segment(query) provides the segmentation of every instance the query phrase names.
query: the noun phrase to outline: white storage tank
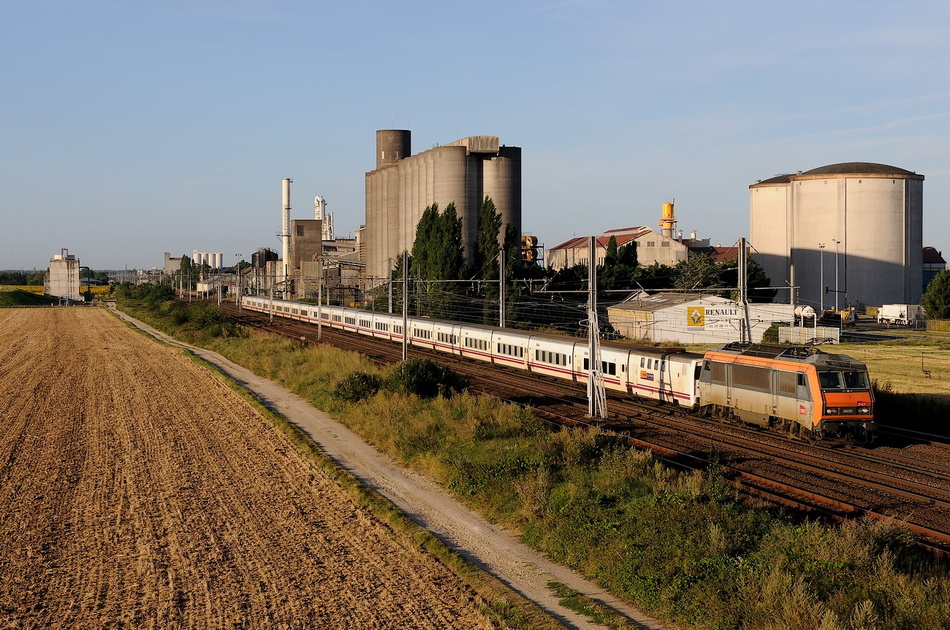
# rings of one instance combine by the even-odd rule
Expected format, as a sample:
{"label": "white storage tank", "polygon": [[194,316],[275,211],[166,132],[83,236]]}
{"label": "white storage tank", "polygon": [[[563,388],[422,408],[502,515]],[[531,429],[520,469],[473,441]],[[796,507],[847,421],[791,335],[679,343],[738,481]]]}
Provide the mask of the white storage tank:
{"label": "white storage tank", "polygon": [[[776,301],[792,301],[824,309],[845,308],[850,304],[919,303],[922,284],[922,187],[924,176],[894,166],[865,162],[847,162],[762,180],[750,186],[750,235],[754,259],[763,266],[773,285],[792,287],[777,296]],[[798,300],[790,294],[797,290]]]}

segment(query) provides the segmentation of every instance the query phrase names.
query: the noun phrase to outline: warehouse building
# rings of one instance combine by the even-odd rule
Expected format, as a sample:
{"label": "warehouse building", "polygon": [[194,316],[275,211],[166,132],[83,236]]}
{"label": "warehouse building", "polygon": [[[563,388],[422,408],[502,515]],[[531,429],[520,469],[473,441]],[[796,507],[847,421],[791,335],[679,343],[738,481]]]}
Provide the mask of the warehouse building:
{"label": "warehouse building", "polygon": [[844,308],[849,304],[878,305],[892,303],[919,303],[922,284],[922,188],[924,176],[888,165],[863,162],[851,162],[830,165],[795,174],[787,174],[759,181],[750,186],[750,237],[755,259],[763,268],[775,287],[789,287],[783,296],[781,291],[777,300],[806,304],[816,308]]}
{"label": "warehouse building", "polygon": [[441,211],[453,202],[462,221],[462,238],[467,263],[472,263],[479,213],[485,196],[491,197],[503,223],[502,230],[510,223],[521,235],[521,148],[500,145],[497,136],[472,136],[413,155],[411,151],[411,132],[407,130],[378,130],[376,134],[376,169],[365,174],[365,228],[363,232],[367,278],[372,282],[387,279],[391,270],[404,251],[411,251],[418,222],[424,210],[436,203]]}
{"label": "warehouse building", "polygon": [[[608,321],[615,331],[627,338],[653,343],[669,342],[680,344],[722,344],[742,340],[742,333],[744,314],[742,308],[734,301],[717,296],[691,293],[662,293],[650,294],[644,291],[638,291],[627,297],[623,302],[607,307]],[[763,335],[774,323],[791,324],[795,320],[793,306],[785,304],[767,304],[749,303],[749,315],[750,333],[747,340],[760,343]]]}

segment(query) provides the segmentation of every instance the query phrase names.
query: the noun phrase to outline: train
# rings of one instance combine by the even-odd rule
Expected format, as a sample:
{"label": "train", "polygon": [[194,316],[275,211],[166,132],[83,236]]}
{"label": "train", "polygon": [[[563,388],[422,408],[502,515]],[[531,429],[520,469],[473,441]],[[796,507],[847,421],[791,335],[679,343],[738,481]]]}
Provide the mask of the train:
{"label": "train", "polygon": [[[848,356],[824,352],[814,347],[733,342],[701,354],[677,348],[636,347],[606,340],[600,344],[600,367],[605,388],[635,397],[669,403],[719,419],[753,424],[810,440],[841,439],[871,442],[876,429],[873,392],[866,365]],[[588,340],[568,336],[419,317],[405,318],[401,315],[340,306],[323,305],[259,296],[242,296],[242,308],[328,327],[402,344],[405,335],[412,346],[583,384],[587,384],[591,367]]]}

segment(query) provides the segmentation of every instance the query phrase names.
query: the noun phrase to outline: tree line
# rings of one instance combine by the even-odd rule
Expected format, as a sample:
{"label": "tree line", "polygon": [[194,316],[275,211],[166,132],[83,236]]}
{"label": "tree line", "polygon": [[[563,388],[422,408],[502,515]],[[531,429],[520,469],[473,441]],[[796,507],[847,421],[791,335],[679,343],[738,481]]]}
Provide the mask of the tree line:
{"label": "tree line", "polygon": [[[500,254],[504,252],[505,314],[507,325],[550,326],[577,333],[583,325],[588,277],[587,265],[576,265],[556,272],[523,260],[521,238],[513,225],[505,226],[491,198],[486,195],[480,209],[471,264],[467,266],[462,236],[462,221],[453,202],[440,211],[438,204],[429,205],[421,216],[409,257],[410,313],[419,315],[495,325],[499,322]],[[620,247],[612,236],[606,246],[605,260],[597,269],[598,302],[602,304],[619,301],[622,292],[640,290],[656,291],[664,289],[710,293],[735,299],[738,285],[738,260],[717,262],[705,253],[691,253],[688,259],[672,267],[656,264],[645,266],[639,265],[635,240]],[[746,259],[750,301],[769,302],[776,294],[762,268],[754,260]],[[401,258],[391,274],[396,287],[403,275]],[[401,290],[393,293],[394,312],[401,311]],[[374,308],[380,308],[388,296],[376,295]]]}

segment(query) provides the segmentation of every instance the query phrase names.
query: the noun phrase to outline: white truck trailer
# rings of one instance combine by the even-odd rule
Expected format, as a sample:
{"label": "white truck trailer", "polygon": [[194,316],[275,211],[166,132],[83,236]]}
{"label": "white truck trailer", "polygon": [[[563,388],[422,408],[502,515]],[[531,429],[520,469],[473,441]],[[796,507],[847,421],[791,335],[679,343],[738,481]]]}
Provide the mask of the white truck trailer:
{"label": "white truck trailer", "polygon": [[922,311],[919,305],[911,304],[886,304],[879,308],[877,319],[878,323],[897,324],[906,326],[923,319]]}

